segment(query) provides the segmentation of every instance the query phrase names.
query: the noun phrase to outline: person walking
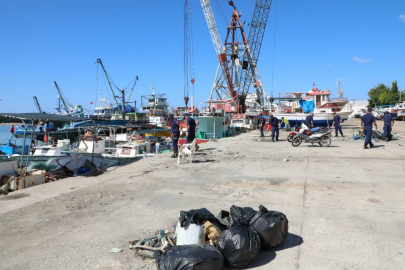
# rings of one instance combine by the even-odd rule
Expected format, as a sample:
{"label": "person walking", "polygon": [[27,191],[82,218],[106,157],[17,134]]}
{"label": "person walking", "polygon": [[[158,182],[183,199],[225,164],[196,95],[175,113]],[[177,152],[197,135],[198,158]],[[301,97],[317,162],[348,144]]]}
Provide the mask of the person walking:
{"label": "person walking", "polygon": [[338,114],[337,116],[336,112],[333,112],[333,121],[332,126],[334,126],[335,130],[335,137],[338,137],[338,132],[340,133],[343,138],[344,136],[342,131],[341,122],[342,124],[342,119]]}
{"label": "person walking", "polygon": [[372,129],[372,125],[374,124],[376,130],[378,130],[375,117],[372,114],[372,108],[369,108],[368,107],[367,112],[361,119],[361,126],[364,130],[364,133],[366,137],[364,145],[364,149],[368,149],[368,145],[370,145],[370,148],[373,148],[374,144],[371,142],[371,138],[373,130]]}
{"label": "person walking", "polygon": [[313,119],[314,113],[312,113],[306,117],[305,121],[305,125],[309,126],[308,127],[308,128],[312,128],[313,126]]}
{"label": "person walking", "polygon": [[260,137],[264,137],[264,131],[265,123],[265,119],[263,115],[263,112],[261,112],[259,118],[259,125],[261,134]]}
{"label": "person walking", "polygon": [[274,138],[276,137],[276,141],[278,141],[279,133],[279,122],[278,118],[273,116],[274,115],[270,115],[269,124],[272,128],[271,133],[272,131],[272,142],[274,142]]}
{"label": "person walking", "polygon": [[185,113],[184,116],[186,120],[186,124],[187,132],[186,130],[187,143],[192,143],[195,138],[196,124],[195,120],[189,116],[191,116],[191,114]]}
{"label": "person walking", "polygon": [[179,157],[178,156],[178,141],[180,137],[180,124],[178,120],[174,118],[173,114],[170,114],[168,120],[171,121],[171,134],[173,145],[173,155],[170,157],[175,158]]}
{"label": "person walking", "polygon": [[384,125],[383,127],[385,139],[386,141],[390,141],[392,138],[391,132],[393,127],[394,123],[393,117],[390,115],[388,111],[385,111],[383,116],[382,119],[384,121]]}

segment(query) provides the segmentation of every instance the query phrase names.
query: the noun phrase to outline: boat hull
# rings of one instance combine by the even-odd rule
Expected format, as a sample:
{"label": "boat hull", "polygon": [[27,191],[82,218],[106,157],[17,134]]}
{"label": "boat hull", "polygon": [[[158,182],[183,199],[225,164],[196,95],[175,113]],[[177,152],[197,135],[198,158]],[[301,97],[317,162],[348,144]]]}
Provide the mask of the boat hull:
{"label": "boat hull", "polygon": [[[282,117],[287,118],[291,127],[292,127],[296,125],[301,125],[302,122],[305,122],[306,117],[310,114],[300,113],[271,113],[280,120]],[[313,119],[314,127],[327,127],[332,125],[333,121],[333,117],[332,113],[315,113]],[[341,117],[343,122],[347,119],[351,112],[338,112],[337,114]]]}

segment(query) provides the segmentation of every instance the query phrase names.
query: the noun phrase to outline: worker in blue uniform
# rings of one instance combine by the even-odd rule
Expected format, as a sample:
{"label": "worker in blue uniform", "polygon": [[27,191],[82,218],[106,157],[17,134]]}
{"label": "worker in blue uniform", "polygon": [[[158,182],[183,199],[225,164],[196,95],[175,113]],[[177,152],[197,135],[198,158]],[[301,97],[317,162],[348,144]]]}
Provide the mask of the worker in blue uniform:
{"label": "worker in blue uniform", "polygon": [[375,117],[372,114],[372,108],[368,108],[367,111],[367,113],[362,116],[361,121],[361,126],[364,130],[364,133],[366,137],[364,145],[364,149],[368,149],[368,146],[369,144],[371,149],[374,145],[371,141],[372,133],[373,132],[372,127],[373,123],[374,125],[376,130],[378,130]]}
{"label": "worker in blue uniform", "polygon": [[314,113],[312,113],[306,117],[305,121],[305,125],[309,127],[309,128],[313,127],[313,119]]}
{"label": "worker in blue uniform", "polygon": [[385,113],[384,111],[384,116],[382,118],[383,122],[384,120],[384,124],[383,128],[384,132],[385,140],[390,141],[392,138],[391,132],[392,130],[392,126],[394,125],[394,121],[392,116],[390,115],[388,111],[386,111]]}
{"label": "worker in blue uniform", "polygon": [[265,123],[265,119],[263,115],[263,112],[261,112],[259,118],[259,125],[261,134],[260,137],[264,137],[264,131]]}
{"label": "worker in blue uniform", "polygon": [[196,127],[196,123],[194,119],[190,117],[192,115],[188,113],[187,112],[184,116],[186,121],[186,125],[187,131],[186,130],[187,143],[192,143],[196,136],[195,137]]}
{"label": "worker in blue uniform", "polygon": [[334,112],[333,115],[333,121],[332,126],[334,126],[335,130],[335,137],[338,137],[338,132],[340,133],[343,138],[344,136],[342,130],[341,124],[342,122],[342,118]]}
{"label": "worker in blue uniform", "polygon": [[270,115],[269,124],[272,128],[272,142],[274,142],[274,141],[275,136],[277,141],[278,141],[279,133],[279,122],[278,118],[273,116],[274,115]]}
{"label": "worker in blue uniform", "polygon": [[173,155],[170,157],[175,158],[178,156],[178,141],[180,137],[180,123],[178,119],[174,118],[173,114],[170,114],[168,120],[171,121],[171,134],[173,145]]}

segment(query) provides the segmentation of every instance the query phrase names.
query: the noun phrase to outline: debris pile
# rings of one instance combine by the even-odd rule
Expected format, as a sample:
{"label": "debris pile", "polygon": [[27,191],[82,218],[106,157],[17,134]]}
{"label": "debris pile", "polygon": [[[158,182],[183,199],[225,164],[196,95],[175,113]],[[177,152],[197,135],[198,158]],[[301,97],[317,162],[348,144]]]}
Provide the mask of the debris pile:
{"label": "debris pile", "polygon": [[222,269],[225,263],[237,269],[246,267],[253,261],[261,250],[268,250],[276,247],[282,243],[288,234],[288,218],[281,212],[267,210],[264,206],[259,206],[259,212],[249,207],[244,208],[233,205],[229,211],[222,210],[217,217],[205,208],[187,211],[181,211],[177,226],[173,226],[173,230],[158,230],[154,236],[130,242],[130,249],[135,249],[135,255],[155,259],[158,270],[202,269]]}
{"label": "debris pile", "polygon": [[[401,133],[397,133],[391,134],[390,138],[386,138],[383,132],[377,130],[373,130],[372,137],[373,140],[382,140],[387,141],[394,140],[398,140],[402,138],[402,134]],[[359,129],[353,133],[353,138],[354,140],[358,140],[360,139],[365,140],[365,135],[363,130]]]}

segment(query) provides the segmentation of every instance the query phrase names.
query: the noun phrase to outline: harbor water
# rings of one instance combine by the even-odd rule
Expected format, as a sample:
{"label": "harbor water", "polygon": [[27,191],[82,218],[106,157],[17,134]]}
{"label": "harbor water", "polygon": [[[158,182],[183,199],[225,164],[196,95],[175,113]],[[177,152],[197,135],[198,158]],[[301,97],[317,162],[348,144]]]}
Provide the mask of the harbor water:
{"label": "harbor water", "polygon": [[[6,144],[8,143],[8,139],[13,135],[10,133],[11,125],[0,125],[0,144]],[[20,145],[23,143],[23,139],[22,138],[18,138],[20,139],[17,139],[17,144]],[[29,137],[26,142],[26,145],[29,145]]]}

